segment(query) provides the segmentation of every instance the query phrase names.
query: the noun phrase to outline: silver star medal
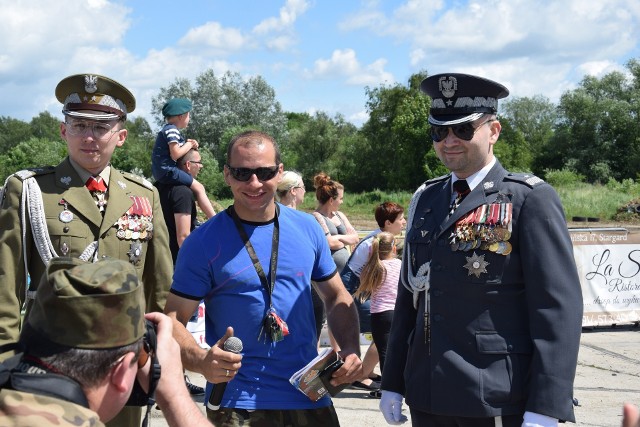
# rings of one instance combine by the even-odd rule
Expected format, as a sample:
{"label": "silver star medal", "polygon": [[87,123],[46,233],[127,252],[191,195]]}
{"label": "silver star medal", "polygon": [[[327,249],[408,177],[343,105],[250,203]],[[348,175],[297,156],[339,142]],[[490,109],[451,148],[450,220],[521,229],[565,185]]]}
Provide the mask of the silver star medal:
{"label": "silver star medal", "polygon": [[134,265],[136,265],[139,263],[141,255],[142,255],[142,245],[139,241],[135,241],[131,243],[129,252],[128,253],[130,262]]}
{"label": "silver star medal", "polygon": [[484,255],[478,256],[474,251],[472,257],[465,257],[467,262],[463,267],[468,269],[468,275],[474,274],[478,279],[482,273],[487,273],[486,267],[490,264],[484,260]]}

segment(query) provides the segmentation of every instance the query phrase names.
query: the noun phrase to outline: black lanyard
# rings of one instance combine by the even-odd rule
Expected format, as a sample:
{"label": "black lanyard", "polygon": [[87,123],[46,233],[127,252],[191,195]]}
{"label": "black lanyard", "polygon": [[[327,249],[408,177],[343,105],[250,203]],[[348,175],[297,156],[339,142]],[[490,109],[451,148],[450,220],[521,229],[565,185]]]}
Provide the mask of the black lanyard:
{"label": "black lanyard", "polygon": [[259,260],[239,217],[232,206],[227,209],[228,213],[233,219],[237,229],[244,243],[246,249],[253,263],[255,269],[263,286],[267,291],[269,299],[269,308],[272,308],[272,298],[271,298],[276,281],[276,274],[278,254],[279,232],[279,224],[278,220],[279,212],[279,207],[276,203],[275,210],[274,225],[272,237],[272,242],[270,262],[270,284],[267,278]]}

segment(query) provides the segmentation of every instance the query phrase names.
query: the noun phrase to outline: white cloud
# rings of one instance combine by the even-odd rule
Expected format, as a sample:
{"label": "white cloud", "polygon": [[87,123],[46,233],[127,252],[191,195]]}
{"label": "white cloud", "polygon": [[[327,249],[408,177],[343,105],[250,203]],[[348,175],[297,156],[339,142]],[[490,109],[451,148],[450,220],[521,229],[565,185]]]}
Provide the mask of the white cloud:
{"label": "white cloud", "polygon": [[392,74],[383,70],[387,63],[386,59],[379,59],[368,65],[362,66],[359,62],[353,49],[335,49],[330,59],[320,59],[316,60],[312,71],[306,71],[307,77],[312,79],[316,78],[325,79],[330,79],[338,77],[344,77],[347,84],[354,85],[374,85],[382,83],[391,83],[395,81]]}
{"label": "white cloud", "polygon": [[[59,3],[46,0],[32,0],[19,2],[0,1],[0,14],[3,18],[3,24],[0,28],[0,50],[3,54],[2,66],[0,70],[0,81],[10,74],[12,79],[27,81],[48,76],[52,73],[58,73],[65,68],[66,55],[81,46],[92,46],[107,47],[119,44],[128,28],[130,23],[128,16],[130,9],[101,0],[86,1],[82,0],[67,0],[62,8]],[[108,22],[104,16],[109,16]]]}
{"label": "white cloud", "polygon": [[279,17],[271,17],[264,20],[254,27],[253,32],[259,35],[263,35],[273,32],[281,31],[292,27],[299,16],[306,12],[309,7],[309,2],[302,0],[287,0],[285,4],[279,11]]}
{"label": "white cloud", "polygon": [[193,47],[202,47],[211,48],[219,52],[226,52],[239,50],[246,44],[246,40],[240,31],[234,28],[225,28],[220,24],[216,22],[209,22],[204,25],[190,29],[185,36],[180,39],[179,45]]}

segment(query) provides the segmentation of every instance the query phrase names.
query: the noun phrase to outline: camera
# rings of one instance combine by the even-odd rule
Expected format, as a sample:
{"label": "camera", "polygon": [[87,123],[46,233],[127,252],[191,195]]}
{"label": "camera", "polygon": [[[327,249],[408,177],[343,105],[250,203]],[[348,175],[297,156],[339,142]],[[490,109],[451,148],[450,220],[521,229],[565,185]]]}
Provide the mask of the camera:
{"label": "camera", "polygon": [[151,358],[151,364],[149,374],[149,382],[146,392],[137,379],[135,383],[129,399],[126,404],[128,406],[143,406],[152,405],[155,401],[154,399],[156,387],[161,376],[161,367],[157,357],[157,329],[156,324],[148,320],[145,320],[146,331],[143,337],[143,343],[138,360],[138,367],[141,368],[146,365],[147,361]]}

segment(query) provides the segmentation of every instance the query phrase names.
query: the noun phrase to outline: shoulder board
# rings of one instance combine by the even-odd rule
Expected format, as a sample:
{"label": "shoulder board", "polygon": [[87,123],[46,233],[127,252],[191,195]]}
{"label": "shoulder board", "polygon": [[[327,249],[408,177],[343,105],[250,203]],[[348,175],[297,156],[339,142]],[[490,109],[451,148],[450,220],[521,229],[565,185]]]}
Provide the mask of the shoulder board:
{"label": "shoulder board", "polygon": [[51,173],[55,170],[55,166],[45,166],[41,167],[26,169],[15,172],[13,175],[20,179],[22,181],[34,176],[37,176],[46,174]]}
{"label": "shoulder board", "polygon": [[518,182],[528,186],[532,188],[537,185],[544,183],[544,180],[532,174],[522,173],[510,173],[505,176],[504,180],[510,180],[508,181]]}
{"label": "shoulder board", "polygon": [[423,186],[429,186],[438,182],[444,181],[450,178],[451,175],[449,174],[438,177],[434,178],[433,178],[424,182]]}
{"label": "shoulder board", "polygon": [[145,178],[135,174],[128,172],[121,171],[124,177],[133,182],[140,185],[145,187],[152,191],[153,188],[153,184]]}

